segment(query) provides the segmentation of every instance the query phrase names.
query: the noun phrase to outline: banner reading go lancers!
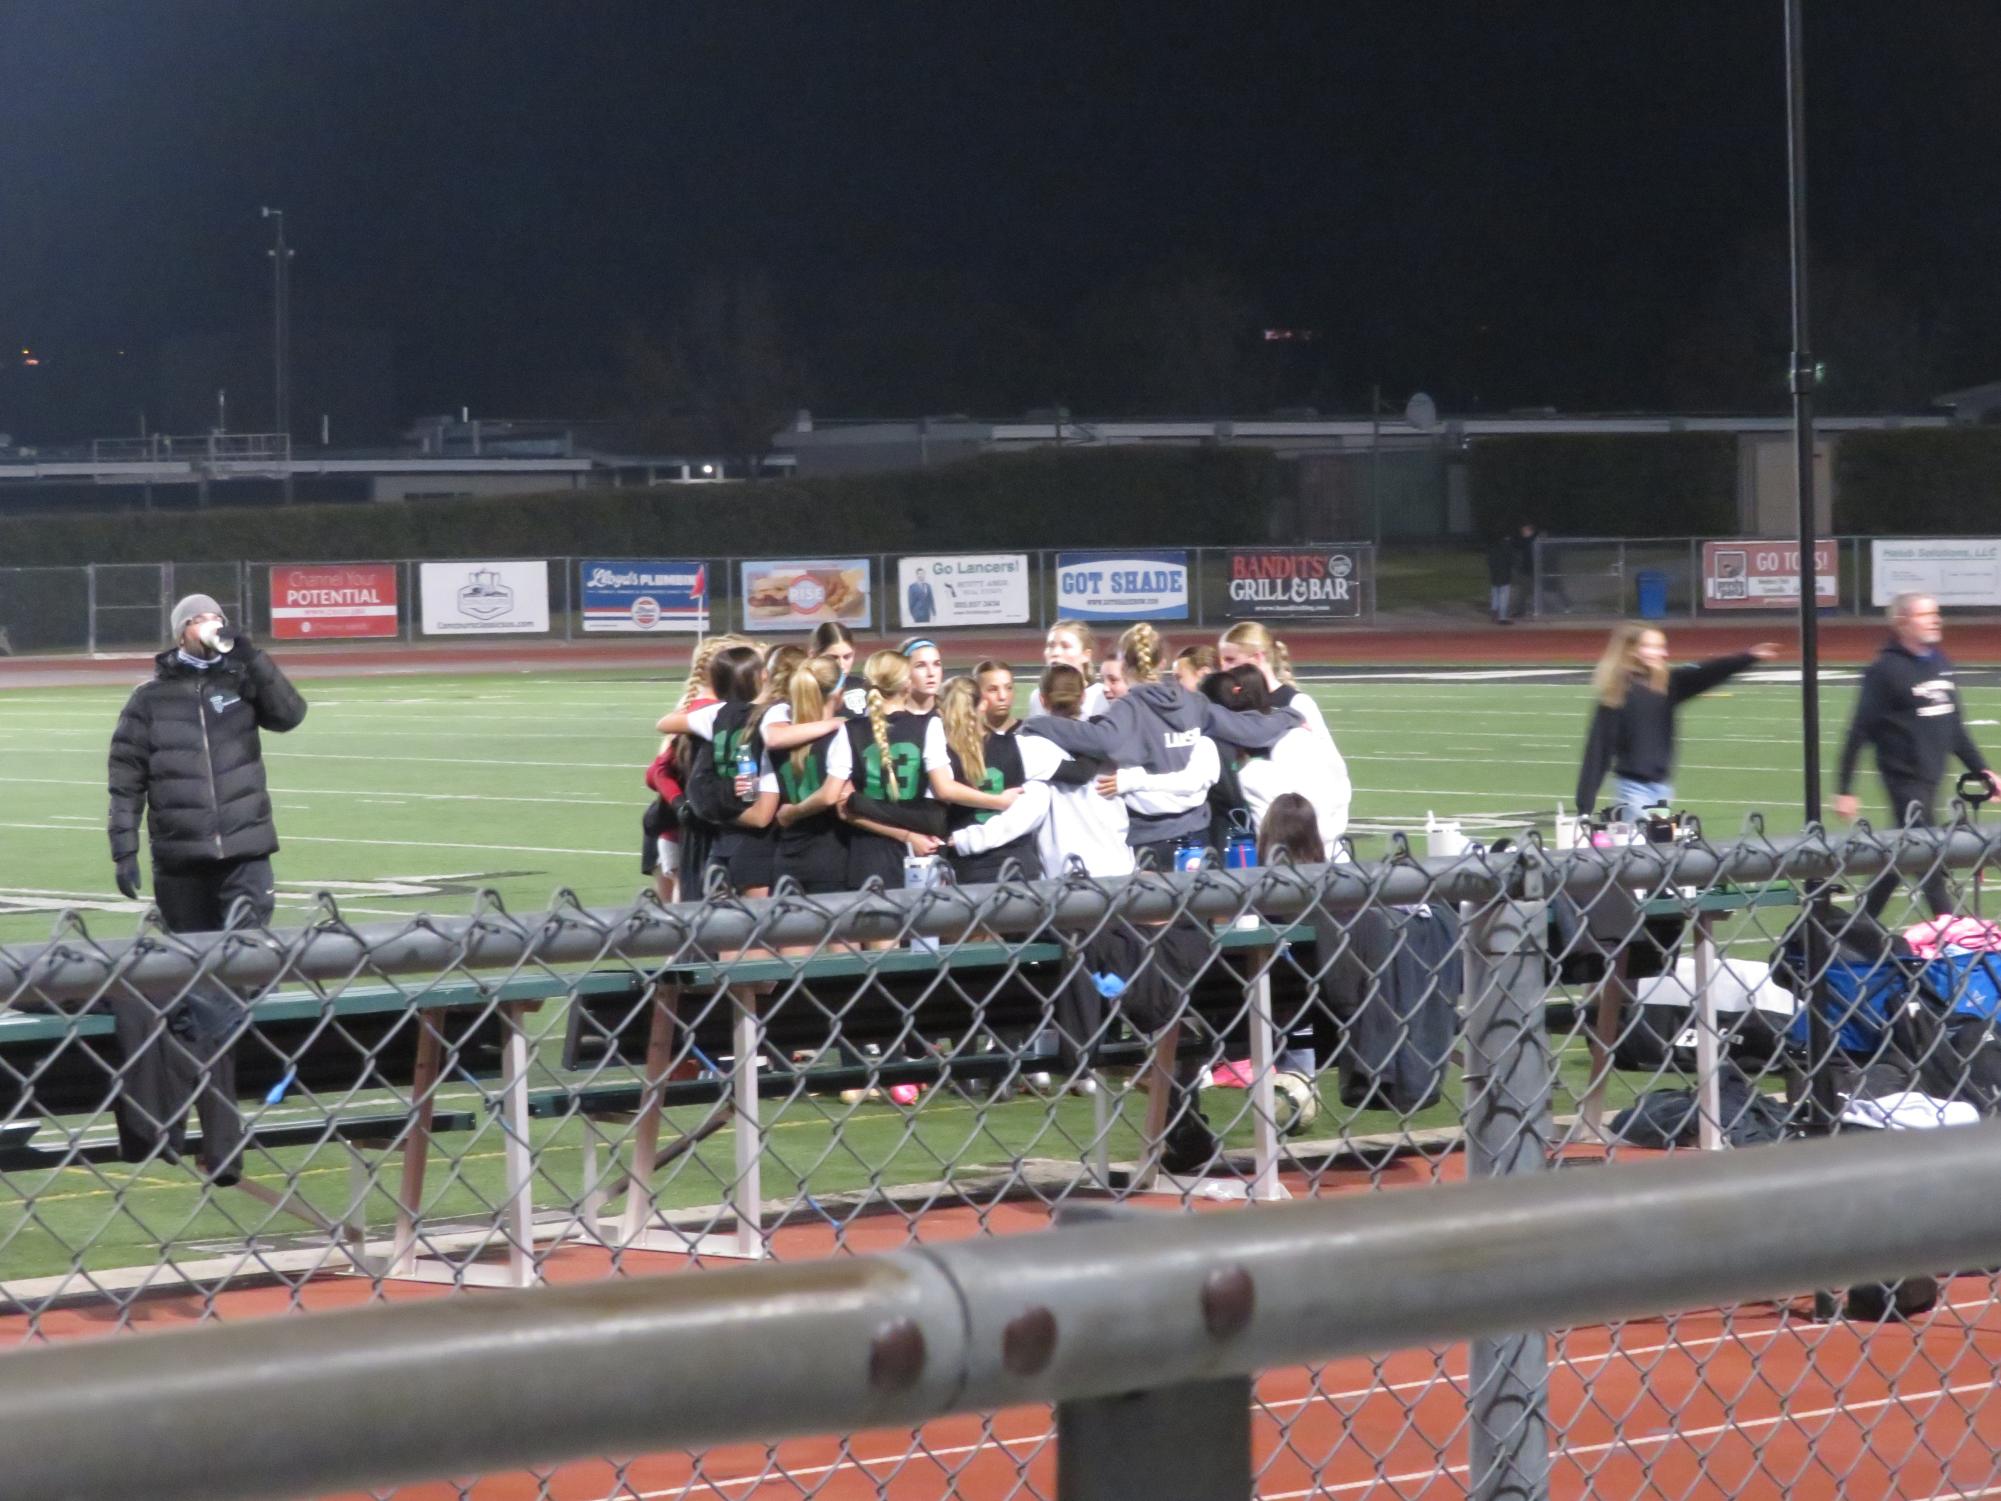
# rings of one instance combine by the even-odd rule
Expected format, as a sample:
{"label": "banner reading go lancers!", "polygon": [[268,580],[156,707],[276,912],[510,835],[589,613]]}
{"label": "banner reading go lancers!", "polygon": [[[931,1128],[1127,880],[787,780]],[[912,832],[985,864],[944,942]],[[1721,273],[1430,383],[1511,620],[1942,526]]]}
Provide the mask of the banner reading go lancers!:
{"label": "banner reading go lancers!", "polygon": [[706,631],[708,624],[708,602],[705,565],[692,561],[627,561],[595,560],[580,563],[583,626],[586,632],[655,632]]}
{"label": "banner reading go lancers!", "polygon": [[397,565],[393,564],[272,566],[270,585],[272,637],[278,640],[306,640],[332,638],[394,638],[398,633]]}
{"label": "banner reading go lancers!", "polygon": [[1065,553],[1058,553],[1058,614],[1089,619],[1185,619],[1189,617],[1188,554],[1182,550]]}
{"label": "banner reading go lancers!", "polygon": [[1229,592],[1232,614],[1238,617],[1357,617],[1361,616],[1363,576],[1361,556],[1353,550],[1274,548],[1233,551],[1229,557]]}
{"label": "banner reading go lancers!", "polygon": [[1030,619],[1029,556],[1017,553],[905,557],[898,559],[898,586],[903,626],[910,628],[1027,623]]}

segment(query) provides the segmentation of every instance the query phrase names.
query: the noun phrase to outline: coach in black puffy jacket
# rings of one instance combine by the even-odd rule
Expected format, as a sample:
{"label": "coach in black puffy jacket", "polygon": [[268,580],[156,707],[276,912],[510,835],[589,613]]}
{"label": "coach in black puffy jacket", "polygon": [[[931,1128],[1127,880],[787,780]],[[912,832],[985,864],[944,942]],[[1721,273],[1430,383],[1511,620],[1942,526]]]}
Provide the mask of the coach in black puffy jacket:
{"label": "coach in black puffy jacket", "polygon": [[269,858],[279,847],[261,759],[261,731],[289,731],[304,721],[307,705],[273,660],[240,634],[225,652],[218,647],[227,623],[214,599],[196,594],[179,601],[172,614],[176,645],[157,656],[155,676],[132,692],[114,733],[109,760],[109,837],[119,890],[130,899],[139,893],[138,822],[144,806],[157,902],[165,925],[176,933],[220,930],[233,903],[247,898],[259,923],[271,917],[273,885]]}

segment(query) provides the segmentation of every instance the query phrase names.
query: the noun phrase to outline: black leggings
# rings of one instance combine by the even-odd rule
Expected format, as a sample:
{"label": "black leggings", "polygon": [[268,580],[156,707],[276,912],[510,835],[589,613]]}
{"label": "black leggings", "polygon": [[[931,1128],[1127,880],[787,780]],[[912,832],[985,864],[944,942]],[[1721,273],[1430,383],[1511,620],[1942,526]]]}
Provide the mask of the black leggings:
{"label": "black leggings", "polygon": [[[1890,785],[1891,816],[1890,829],[1902,828],[1907,813],[1914,803],[1918,808],[1917,825],[1928,828],[1937,826],[1933,799],[1936,789]],[[1938,866],[1925,875],[1918,884],[1935,917],[1947,916],[1955,909],[1943,866]],[[1879,918],[1903,877],[1892,867],[1876,877],[1864,894],[1863,909],[1871,919]]]}

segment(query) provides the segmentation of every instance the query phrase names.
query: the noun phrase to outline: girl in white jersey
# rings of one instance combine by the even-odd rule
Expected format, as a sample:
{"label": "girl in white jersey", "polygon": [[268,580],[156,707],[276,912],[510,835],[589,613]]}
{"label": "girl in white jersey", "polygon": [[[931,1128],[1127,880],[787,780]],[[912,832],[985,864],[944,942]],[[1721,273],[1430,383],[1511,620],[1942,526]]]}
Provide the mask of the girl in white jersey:
{"label": "girl in white jersey", "polygon": [[1218,666],[1225,671],[1249,663],[1264,676],[1272,706],[1292,708],[1302,716],[1308,728],[1332,745],[1333,740],[1322,710],[1312,698],[1296,686],[1286,644],[1257,621],[1243,621],[1232,626],[1221,635],[1217,646]]}

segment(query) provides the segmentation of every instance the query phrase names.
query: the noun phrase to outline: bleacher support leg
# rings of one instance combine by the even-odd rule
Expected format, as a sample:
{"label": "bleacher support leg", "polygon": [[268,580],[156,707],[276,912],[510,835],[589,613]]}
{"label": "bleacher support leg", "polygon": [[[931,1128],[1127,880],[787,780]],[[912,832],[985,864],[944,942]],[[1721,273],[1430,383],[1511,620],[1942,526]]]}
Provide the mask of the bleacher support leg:
{"label": "bleacher support leg", "polygon": [[1231,1377],[1131,1393],[1059,1403],[1057,1410],[1057,1494],[1065,1501],[1123,1501],[1135,1497],[1172,1497],[1176,1501],[1241,1501],[1254,1493],[1251,1435],[1252,1382],[1247,1378]]}

